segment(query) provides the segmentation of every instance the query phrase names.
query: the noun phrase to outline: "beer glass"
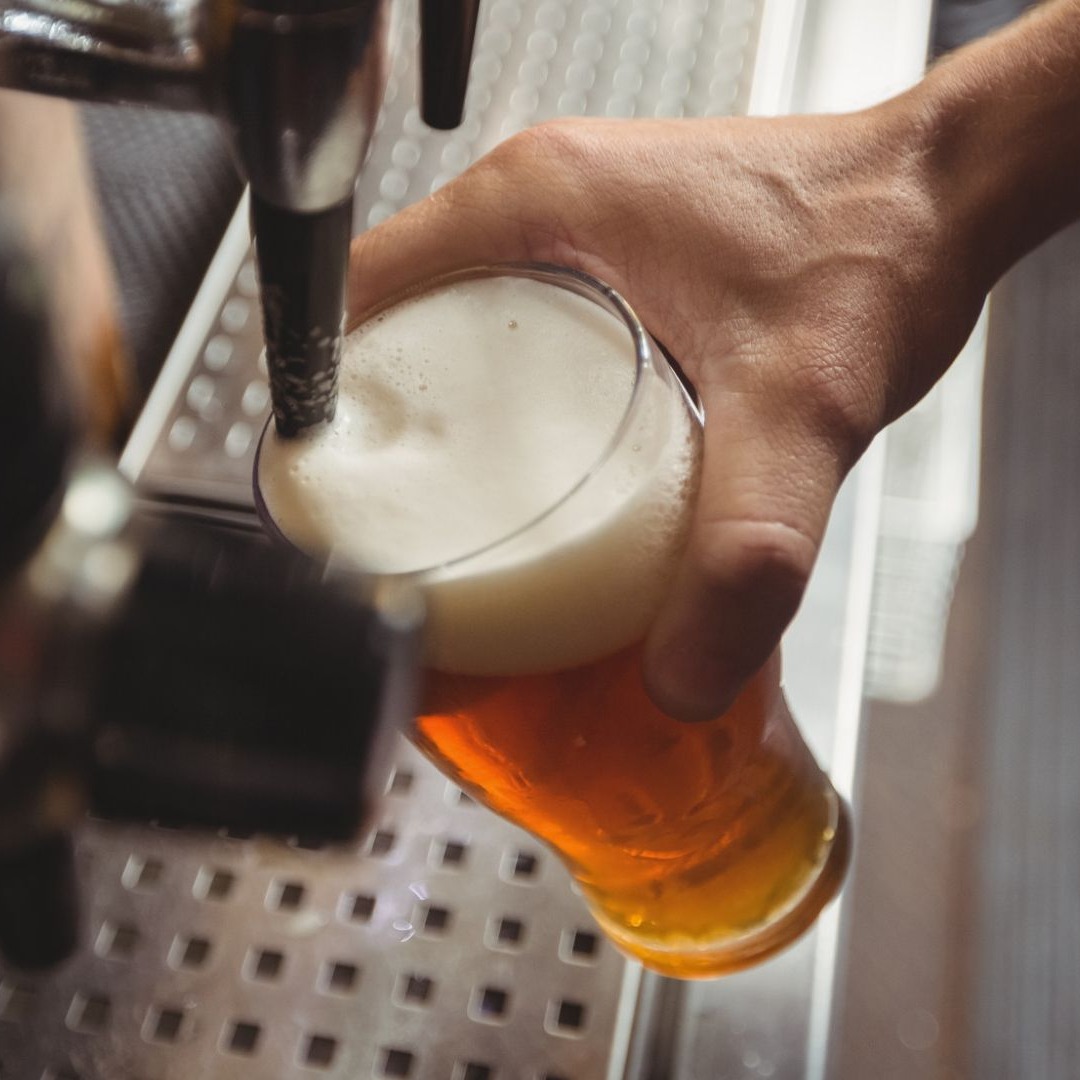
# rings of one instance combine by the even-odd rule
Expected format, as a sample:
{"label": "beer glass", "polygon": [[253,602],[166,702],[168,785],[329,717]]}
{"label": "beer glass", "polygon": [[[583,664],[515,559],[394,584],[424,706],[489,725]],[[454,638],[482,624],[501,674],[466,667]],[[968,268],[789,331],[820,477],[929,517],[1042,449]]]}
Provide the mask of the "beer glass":
{"label": "beer glass", "polygon": [[[546,505],[525,507],[520,525],[465,552],[398,576],[419,585],[428,609],[425,685],[411,739],[438,767],[480,802],[549,844],[568,867],[601,927],[616,945],[657,972],[676,977],[711,977],[749,965],[787,945],[806,929],[841,884],[850,847],[847,809],[804,743],[781,692],[778,656],[755,677],[728,712],[708,722],[686,724],[664,715],[647,696],[641,677],[641,644],[670,581],[684,543],[697,478],[701,419],[691,395],[626,302],[610,288],[578,271],[535,265],[483,267],[424,283],[411,298],[472,281],[526,278],[584,299],[592,317],[605,319],[612,347],[621,351],[629,375],[611,390],[619,397],[602,436]],[[271,496],[277,465],[269,427],[256,462],[257,503],[270,529],[312,551],[333,547],[290,532]],[[499,365],[500,349],[483,350],[486,364]],[[505,386],[506,373],[488,372],[492,382]],[[484,424],[471,415],[459,421],[481,429]]]}

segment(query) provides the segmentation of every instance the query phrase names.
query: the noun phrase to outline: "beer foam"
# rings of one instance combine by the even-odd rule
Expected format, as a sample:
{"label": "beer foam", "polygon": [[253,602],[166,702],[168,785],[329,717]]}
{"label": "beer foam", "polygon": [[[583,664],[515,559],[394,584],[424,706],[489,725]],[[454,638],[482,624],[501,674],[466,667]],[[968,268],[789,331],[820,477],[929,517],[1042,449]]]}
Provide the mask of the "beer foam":
{"label": "beer foam", "polygon": [[536,279],[504,276],[461,280],[407,300],[351,332],[343,350],[339,403],[334,423],[311,435],[284,441],[269,429],[260,452],[259,483],[263,499],[280,530],[300,548],[341,558],[376,574],[418,573],[428,605],[427,654],[432,666],[463,674],[503,674],[552,670],[592,660],[641,638],[660,598],[685,528],[686,508],[696,460],[696,429],[677,395],[653,380],[628,412],[635,381],[635,353],[626,325],[589,300]]}

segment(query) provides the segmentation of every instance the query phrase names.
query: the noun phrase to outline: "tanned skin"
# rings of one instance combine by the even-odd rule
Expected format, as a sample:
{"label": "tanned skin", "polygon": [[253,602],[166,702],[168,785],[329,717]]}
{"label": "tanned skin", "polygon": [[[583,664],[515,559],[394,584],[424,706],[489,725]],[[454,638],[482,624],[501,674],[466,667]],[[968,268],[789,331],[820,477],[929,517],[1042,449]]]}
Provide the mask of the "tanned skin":
{"label": "tanned skin", "polygon": [[968,336],[989,289],[1018,258],[1080,215],[1080,0],[1054,0],[933,68],[915,88],[874,108],[849,115],[640,121],[566,120],[540,125],[506,141],[459,178],[355,241],[352,308],[360,313],[423,276],[484,262],[525,259],[568,264],[603,278],[626,296],[655,336],[665,343],[698,389],[706,414],[703,474],[689,543],[670,593],[648,637],[644,675],[659,706],[687,722],[722,713],[746,679],[769,659],[800,603],[840,483],[878,431],[917,402],[946,370]]}

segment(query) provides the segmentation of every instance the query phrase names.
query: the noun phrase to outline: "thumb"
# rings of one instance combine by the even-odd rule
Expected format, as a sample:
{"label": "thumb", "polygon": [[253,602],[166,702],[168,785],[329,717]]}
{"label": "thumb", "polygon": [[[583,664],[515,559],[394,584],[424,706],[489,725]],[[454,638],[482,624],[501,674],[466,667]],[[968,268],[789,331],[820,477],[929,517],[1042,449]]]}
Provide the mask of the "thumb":
{"label": "thumb", "polygon": [[702,389],[705,423],[701,483],[688,542],[667,598],[652,627],[645,649],[644,676],[651,696],[666,713],[688,722],[711,719],[727,711],[744,683],[767,661],[798,608],[814,563],[835,494],[846,470],[833,438],[816,436],[802,421],[807,405],[789,392],[786,407],[764,388],[755,392]]}

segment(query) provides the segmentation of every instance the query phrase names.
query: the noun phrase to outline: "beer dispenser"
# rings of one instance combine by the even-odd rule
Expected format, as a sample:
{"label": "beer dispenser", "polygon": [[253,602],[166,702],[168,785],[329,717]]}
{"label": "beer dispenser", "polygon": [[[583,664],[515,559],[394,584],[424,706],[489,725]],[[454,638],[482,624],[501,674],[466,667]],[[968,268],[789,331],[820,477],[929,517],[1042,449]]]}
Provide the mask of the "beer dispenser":
{"label": "beer dispenser", "polygon": [[[237,165],[250,185],[252,226],[258,263],[267,357],[275,416],[282,434],[293,434],[333,414],[343,321],[346,271],[356,179],[366,157],[384,94],[388,68],[389,0],[90,0],[0,0],[0,86],[87,100],[139,104],[215,114],[222,122]],[[448,130],[461,122],[479,0],[421,0],[421,116],[430,126]]]}
{"label": "beer dispenser", "polygon": [[76,449],[34,266],[0,217],[0,333],[7,354],[0,368],[0,452],[6,465],[0,495],[5,508],[0,536],[0,952],[16,967],[39,968],[64,959],[77,942],[78,904],[70,834],[86,811],[115,820],[165,820],[200,826],[345,840],[361,830],[374,799],[384,786],[390,740],[411,713],[420,607],[409,594],[375,595],[359,577],[329,573],[252,535],[151,519],[137,510],[128,486],[110,464],[82,457]]}
{"label": "beer dispenser", "polygon": [[[364,581],[334,577],[251,536],[198,526],[146,521],[112,465],[83,458],[66,411],[35,268],[6,220],[0,220],[0,331],[8,358],[0,368],[0,449],[4,462],[0,540],[0,951],[16,966],[45,967],[67,955],[76,943],[77,889],[69,832],[88,809],[103,816],[342,838],[361,829],[372,793],[381,790],[385,745],[409,711],[420,608],[408,594],[372,595]],[[354,187],[373,133],[386,82],[388,0],[171,0],[153,4],[132,0],[0,1],[0,86],[81,99],[209,112],[221,118],[238,165],[249,183],[271,387],[278,427],[290,435],[333,414]],[[459,124],[479,0],[422,0],[422,117],[434,127]]]}

